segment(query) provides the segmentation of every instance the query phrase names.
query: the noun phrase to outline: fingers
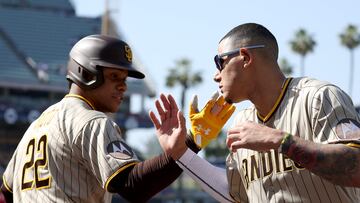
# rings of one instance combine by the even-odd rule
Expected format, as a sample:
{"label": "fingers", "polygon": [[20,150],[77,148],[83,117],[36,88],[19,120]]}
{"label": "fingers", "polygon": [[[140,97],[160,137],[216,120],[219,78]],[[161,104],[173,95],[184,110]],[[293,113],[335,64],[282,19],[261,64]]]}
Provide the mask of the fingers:
{"label": "fingers", "polygon": [[215,112],[216,111],[219,109],[214,109],[214,107],[216,100],[210,99],[212,100],[209,100],[206,104],[204,108],[205,110],[205,112],[210,113],[211,113],[211,112],[213,108]]}
{"label": "fingers", "polygon": [[228,129],[227,134],[228,138],[230,136],[233,136],[235,134],[240,133],[242,129],[241,124],[239,125],[237,125]]}
{"label": "fingers", "polygon": [[[212,95],[210,99],[206,104],[204,108],[207,112],[211,112],[212,114],[216,115],[221,111],[224,101],[224,99],[221,95],[219,98],[219,92],[217,91],[215,91]],[[190,103],[190,115],[194,114],[199,113],[198,104],[198,99],[197,95],[194,95],[191,100]],[[216,103],[220,104],[216,106],[215,105]]]}
{"label": "fingers", "polygon": [[216,101],[217,100],[219,96],[219,92],[217,91],[215,91],[211,97],[211,101],[212,100]]}
{"label": "fingers", "polygon": [[232,114],[235,110],[236,107],[233,105],[226,102],[223,96],[220,96],[216,101],[210,112],[214,115],[216,115],[220,118],[224,120],[228,120]]}
{"label": "fingers", "polygon": [[168,100],[170,104],[171,109],[178,111],[179,109],[175,100],[171,94],[170,93],[167,97]]}
{"label": "fingers", "polygon": [[244,147],[246,143],[239,137],[233,136],[228,136],[226,140],[226,145],[228,149],[229,147],[230,151],[234,152],[238,149]]}
{"label": "fingers", "polygon": [[162,122],[176,115],[178,110],[179,110],[177,105],[173,97],[170,95],[164,96],[166,95],[162,94],[160,96],[161,103],[158,98],[155,102],[155,105],[160,116],[161,122]]}
{"label": "fingers", "polygon": [[223,96],[221,96],[216,100],[216,104],[220,106],[223,106],[225,101],[225,100]]}
{"label": "fingers", "polygon": [[197,95],[193,95],[192,99],[190,101],[190,105],[189,114],[191,115],[199,112],[198,107],[198,99]]}
{"label": "fingers", "polygon": [[236,108],[235,106],[230,104],[226,103],[222,111],[220,112],[219,117],[223,119],[224,120],[228,120],[231,116],[235,110]]}
{"label": "fingers", "polygon": [[223,96],[218,97],[215,101],[214,99],[214,105],[211,109],[211,113],[215,115],[216,115],[221,112],[224,108],[224,105],[228,104],[226,103],[224,104],[225,101]]}
{"label": "fingers", "polygon": [[159,129],[160,127],[160,123],[155,115],[153,111],[149,111],[149,116],[156,129]]}
{"label": "fingers", "polygon": [[215,103],[213,107],[211,108],[210,113],[214,115],[218,115],[223,109],[224,111],[223,106],[221,106]]}
{"label": "fingers", "polygon": [[182,112],[180,111],[179,110],[177,114],[178,122],[178,126],[180,126],[182,130],[185,130],[186,132],[186,121],[184,117]]}
{"label": "fingers", "polygon": [[227,149],[228,147],[231,151],[231,147],[234,142],[239,141],[237,139],[233,138],[227,137],[226,142]]}
{"label": "fingers", "polygon": [[230,149],[232,144],[236,141],[240,141],[241,139],[241,129],[237,127],[232,127],[234,128],[230,128],[227,133],[226,143],[228,148]]}
{"label": "fingers", "polygon": [[158,99],[157,101],[156,99],[155,104],[156,108],[160,117],[161,121],[164,121],[166,118],[165,112],[162,107]]}
{"label": "fingers", "polygon": [[237,150],[238,149],[240,148],[244,148],[244,143],[240,140],[236,141],[235,141],[228,147],[232,152],[236,152]]}
{"label": "fingers", "polygon": [[179,109],[174,98],[173,99],[172,95],[169,94],[167,97],[167,99],[169,103],[170,109],[167,110],[170,112],[169,118],[170,117],[174,117],[176,116],[178,111],[179,111]]}
{"label": "fingers", "polygon": [[170,108],[171,110],[171,105],[167,97],[163,94],[161,94],[160,97],[161,100],[165,110],[165,116],[168,117],[168,116],[171,117],[171,112]]}

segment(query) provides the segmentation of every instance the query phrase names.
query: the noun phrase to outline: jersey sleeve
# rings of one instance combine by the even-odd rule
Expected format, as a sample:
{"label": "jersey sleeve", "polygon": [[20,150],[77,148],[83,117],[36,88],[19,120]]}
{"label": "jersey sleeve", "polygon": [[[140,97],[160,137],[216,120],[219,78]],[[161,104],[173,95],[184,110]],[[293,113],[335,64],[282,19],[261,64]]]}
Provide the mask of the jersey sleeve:
{"label": "jersey sleeve", "polygon": [[10,192],[12,193],[13,191],[14,173],[15,169],[16,160],[15,156],[17,152],[17,149],[16,149],[6,168],[3,174],[2,180],[3,182],[4,187]]}
{"label": "jersey sleeve", "polygon": [[76,141],[76,145],[82,149],[82,156],[91,171],[106,190],[111,179],[126,168],[139,162],[137,157],[134,152],[125,142],[122,138],[120,128],[114,122],[107,118],[98,118],[88,122],[84,127],[81,134]]}
{"label": "jersey sleeve", "polygon": [[313,132],[313,139],[318,142],[323,143],[343,143],[352,145],[360,147],[360,130],[359,117],[351,100],[350,97],[341,90],[335,86],[330,85],[323,87],[317,91],[312,99],[310,112],[312,112],[311,117],[311,121]]}
{"label": "jersey sleeve", "polygon": [[202,187],[207,193],[220,202],[230,202],[228,203],[234,202],[233,198],[230,196],[229,192],[228,183],[226,177],[226,173],[225,169],[217,167],[211,164],[205,160],[200,157],[191,150],[187,148],[187,151],[176,161],[178,165],[182,168],[187,175],[188,175]]}

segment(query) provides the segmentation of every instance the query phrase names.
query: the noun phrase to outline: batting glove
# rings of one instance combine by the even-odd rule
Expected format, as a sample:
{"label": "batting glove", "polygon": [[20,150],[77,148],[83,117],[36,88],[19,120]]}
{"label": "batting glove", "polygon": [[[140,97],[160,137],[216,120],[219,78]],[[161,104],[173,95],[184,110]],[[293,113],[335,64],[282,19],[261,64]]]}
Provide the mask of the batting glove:
{"label": "batting glove", "polygon": [[220,93],[216,92],[199,113],[198,106],[198,99],[196,94],[190,102],[190,111],[189,115],[191,123],[191,130],[192,137],[194,141],[198,147],[203,148],[207,146],[210,142],[218,136],[220,132],[224,125],[233,113],[235,110],[235,106],[226,102],[225,101],[223,96],[218,97]]}

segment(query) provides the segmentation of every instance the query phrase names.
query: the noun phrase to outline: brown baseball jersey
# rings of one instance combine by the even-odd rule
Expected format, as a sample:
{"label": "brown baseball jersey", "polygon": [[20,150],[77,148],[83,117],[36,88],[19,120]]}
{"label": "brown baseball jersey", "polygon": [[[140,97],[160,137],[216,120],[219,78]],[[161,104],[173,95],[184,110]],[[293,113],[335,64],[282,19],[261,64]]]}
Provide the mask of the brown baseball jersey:
{"label": "brown baseball jersey", "polygon": [[[359,117],[350,98],[341,90],[335,86],[325,82],[307,78],[295,78],[293,79],[287,79],[283,86],[282,92],[273,108],[269,114],[265,116],[259,115],[255,108],[251,107],[240,112],[236,117],[234,121],[234,125],[243,121],[252,121],[299,136],[303,139],[318,143],[328,144],[331,143],[343,143],[353,147],[360,147],[359,137],[353,136],[352,132],[360,129],[359,121]],[[249,202],[332,202],[360,202],[360,188],[346,187],[333,184],[326,180],[310,172],[280,153],[276,150],[272,150],[267,152],[260,152],[244,149],[238,149],[236,153],[231,153],[227,158],[227,172],[231,195],[236,201]]]}
{"label": "brown baseball jersey", "polygon": [[6,169],[3,176],[4,186],[13,193],[14,202],[78,202],[95,203],[111,201],[111,193],[107,192],[108,183],[114,176],[126,168],[139,162],[131,147],[128,147],[122,139],[119,127],[105,114],[94,109],[90,102],[78,95],[67,95],[64,99],[45,110],[39,118],[33,122],[24,135]]}

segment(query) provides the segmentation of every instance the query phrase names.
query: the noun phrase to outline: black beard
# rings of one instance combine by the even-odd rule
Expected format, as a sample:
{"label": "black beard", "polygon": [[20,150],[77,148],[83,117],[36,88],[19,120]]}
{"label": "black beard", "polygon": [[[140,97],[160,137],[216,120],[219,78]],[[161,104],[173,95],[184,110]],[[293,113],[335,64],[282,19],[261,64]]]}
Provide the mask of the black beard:
{"label": "black beard", "polygon": [[233,104],[233,102],[230,98],[226,98],[225,101],[230,104]]}

